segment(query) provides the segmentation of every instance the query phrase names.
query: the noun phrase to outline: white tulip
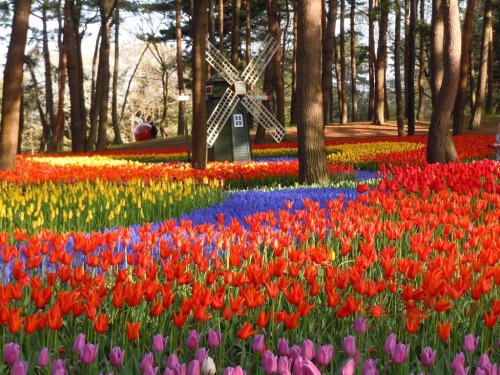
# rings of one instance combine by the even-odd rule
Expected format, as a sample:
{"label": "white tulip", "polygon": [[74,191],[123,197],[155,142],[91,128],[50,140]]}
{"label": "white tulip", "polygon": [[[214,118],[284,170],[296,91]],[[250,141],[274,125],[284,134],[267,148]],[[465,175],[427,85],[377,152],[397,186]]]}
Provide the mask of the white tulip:
{"label": "white tulip", "polygon": [[203,362],[201,367],[201,371],[202,375],[215,375],[216,373],[216,367],[214,361],[211,357],[207,357]]}

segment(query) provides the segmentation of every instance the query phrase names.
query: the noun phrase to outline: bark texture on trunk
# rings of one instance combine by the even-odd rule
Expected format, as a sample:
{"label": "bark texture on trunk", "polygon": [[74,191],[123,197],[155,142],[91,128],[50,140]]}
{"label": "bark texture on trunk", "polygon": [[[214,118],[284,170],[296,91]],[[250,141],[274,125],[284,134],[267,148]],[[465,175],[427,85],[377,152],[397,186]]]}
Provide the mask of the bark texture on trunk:
{"label": "bark texture on trunk", "polygon": [[395,21],[395,35],[394,58],[395,81],[396,99],[396,110],[397,128],[398,136],[404,136],[404,100],[402,88],[401,75],[401,17],[400,0],[395,0],[395,10],[396,14]]}
{"label": "bark texture on trunk", "polygon": [[[424,86],[425,80],[425,39],[424,28],[420,26],[419,41],[419,64],[418,87],[419,96],[418,101],[418,108],[417,112],[416,119],[420,121],[425,118],[425,90]],[[421,0],[420,3],[420,17],[419,22],[424,26],[425,20],[425,1]]]}
{"label": "bark texture on trunk", "polygon": [[205,56],[206,52],[206,44],[207,10],[207,4],[206,0],[194,1],[193,12],[193,46],[192,50],[193,70],[193,104],[192,155],[192,164],[195,169],[206,169],[207,163],[207,129],[206,92],[206,60]]}
{"label": "bark texture on trunk", "polygon": [[333,86],[333,66],[334,50],[333,50],[335,34],[335,6],[338,4],[333,0],[329,0],[329,5],[326,20],[325,32],[322,36],[322,89],[323,111],[323,121],[325,125],[331,121],[330,114],[330,99]]}
{"label": "bark texture on trunk", "polygon": [[350,17],[350,44],[351,66],[351,98],[352,102],[351,109],[351,121],[358,121],[358,103],[357,80],[356,40],[355,27],[355,18],[356,4],[355,0],[351,0]]}
{"label": "bark texture on trunk", "polygon": [[[184,84],[184,72],[182,54],[182,29],[181,25],[182,9],[182,0],[176,0],[176,55],[177,77],[177,81],[178,91],[179,95],[184,95],[185,91]],[[188,133],[187,127],[186,110],[186,101],[178,101],[178,110],[177,133],[179,135],[187,135]]]}
{"label": "bark texture on trunk", "polygon": [[475,0],[468,0],[467,2],[466,11],[463,24],[462,39],[462,45],[459,82],[456,99],[455,100],[453,114],[453,134],[458,135],[463,134],[464,126],[464,116],[466,92],[467,80],[469,71],[470,57],[470,52],[472,40],[472,32],[474,17]]}
{"label": "bark texture on trunk", "polygon": [[406,86],[407,98],[407,103],[406,114],[408,122],[408,135],[411,136],[415,135],[415,74],[416,52],[416,28],[417,6],[417,0],[409,0],[410,12],[408,39],[408,62],[406,65],[408,69]]}
{"label": "bark texture on trunk", "polygon": [[387,48],[387,38],[388,20],[389,4],[388,0],[382,0],[380,5],[381,7],[381,11],[379,21],[379,33],[377,55],[376,63],[375,86],[374,124],[383,125],[385,124],[385,76],[386,70]]}
{"label": "bark texture on trunk", "polygon": [[321,38],[321,0],[298,0],[298,20],[297,47],[297,90],[299,106],[297,117],[299,172],[299,182],[304,184],[325,183],[329,180],[326,165],[326,153],[322,115],[321,76],[321,63],[319,57],[321,52],[321,43],[317,43]]}
{"label": "bark texture on trunk", "polygon": [[233,66],[239,69],[239,57],[240,35],[240,22],[241,4],[241,0],[233,0],[232,5],[232,17],[231,40],[231,62]]}
{"label": "bark texture on trunk", "polygon": [[86,143],[86,116],[85,99],[83,83],[84,82],[83,67],[81,49],[81,40],[79,28],[80,10],[75,4],[74,0],[67,0],[64,4],[64,43],[66,48],[67,58],[68,83],[70,98],[70,124],[72,143],[72,152],[82,152],[87,150]]}
{"label": "bark texture on trunk", "polygon": [[14,4],[14,14],[12,24],[12,30],[7,55],[4,73],[4,78],[2,96],[2,104],[0,126],[0,169],[14,169],[19,140],[19,133],[21,121],[23,82],[23,75],[24,55],[29,25],[29,18],[31,6],[31,0],[16,0]]}
{"label": "bark texture on trunk", "polygon": [[342,90],[340,91],[341,97],[340,120],[340,124],[346,124],[348,120],[348,104],[347,89],[346,66],[346,56],[345,33],[345,0],[341,0],[340,13],[340,33],[339,37],[340,51],[340,77]]}
{"label": "bark texture on trunk", "polygon": [[492,0],[485,0],[485,9],[483,23],[483,29],[481,51],[481,59],[478,82],[478,87],[476,99],[471,118],[469,129],[477,129],[480,127],[484,103],[485,102],[487,85],[488,71],[488,56],[489,52],[490,36],[492,25]]}
{"label": "bark texture on trunk", "polygon": [[442,163],[456,161],[457,155],[450,133],[450,118],[455,100],[459,81],[461,49],[461,38],[458,0],[433,0],[431,35],[431,71],[432,113],[427,145],[427,163]]}

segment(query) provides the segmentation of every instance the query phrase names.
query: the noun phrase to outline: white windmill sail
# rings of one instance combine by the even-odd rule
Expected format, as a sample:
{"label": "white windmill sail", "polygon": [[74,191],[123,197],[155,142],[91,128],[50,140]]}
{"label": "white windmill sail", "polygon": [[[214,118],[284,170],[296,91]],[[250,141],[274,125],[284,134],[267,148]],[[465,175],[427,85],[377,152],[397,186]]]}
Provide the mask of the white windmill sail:
{"label": "white windmill sail", "polygon": [[237,69],[216,49],[207,39],[206,58],[209,64],[220,73],[223,78],[230,84],[232,84],[239,79],[239,73]]}
{"label": "white windmill sail", "polygon": [[249,91],[247,91],[247,95],[243,97],[241,102],[245,107],[256,119],[258,124],[261,124],[270,134],[276,142],[280,142],[283,138],[285,134],[285,129],[283,125],[278,121],[276,119],[266,107],[261,105],[259,107],[260,101]]}
{"label": "white windmill sail", "polygon": [[252,59],[243,72],[241,76],[242,78],[248,85],[253,86],[257,81],[260,76],[278,48],[278,45],[274,38],[269,34],[264,41],[256,56]]}

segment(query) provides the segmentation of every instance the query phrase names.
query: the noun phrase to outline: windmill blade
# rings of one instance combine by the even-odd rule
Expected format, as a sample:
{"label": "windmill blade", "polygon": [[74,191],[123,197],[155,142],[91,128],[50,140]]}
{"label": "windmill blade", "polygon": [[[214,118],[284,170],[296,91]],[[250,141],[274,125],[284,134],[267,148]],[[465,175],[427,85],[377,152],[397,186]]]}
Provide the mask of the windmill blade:
{"label": "windmill blade", "polygon": [[285,134],[285,129],[283,125],[277,121],[275,117],[271,113],[265,106],[259,105],[260,101],[256,99],[255,95],[248,91],[241,101],[245,107],[257,120],[258,124],[261,124],[271,135],[276,142],[280,142],[283,138]]}
{"label": "windmill blade", "polygon": [[207,61],[214,69],[218,71],[227,82],[231,84],[238,80],[239,74],[238,70],[223,56],[217,48],[215,48],[207,39],[206,57]]}
{"label": "windmill blade", "polygon": [[242,78],[247,84],[251,86],[255,84],[268,63],[271,59],[278,48],[278,44],[274,38],[269,34],[264,41],[260,49],[257,54],[250,62],[242,74]]}
{"label": "windmill blade", "polygon": [[229,87],[223,95],[211,115],[207,122],[207,144],[212,147],[219,134],[227,120],[236,106],[238,102],[239,98]]}

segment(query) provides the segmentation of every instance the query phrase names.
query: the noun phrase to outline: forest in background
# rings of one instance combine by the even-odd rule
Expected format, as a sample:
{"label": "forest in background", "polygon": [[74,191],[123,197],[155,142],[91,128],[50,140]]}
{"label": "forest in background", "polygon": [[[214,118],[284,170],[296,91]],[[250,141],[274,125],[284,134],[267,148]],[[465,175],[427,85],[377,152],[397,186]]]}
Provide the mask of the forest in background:
{"label": "forest in background", "polygon": [[[39,0],[32,3],[30,22],[30,36],[26,50],[20,150],[27,152],[42,152],[69,149],[81,151],[106,148],[108,144],[132,141],[131,129],[140,122],[154,122],[160,125],[163,136],[190,133],[191,116],[189,103],[174,101],[180,90],[191,91],[192,8],[190,2],[172,1],[60,1]],[[411,134],[415,121],[429,121],[431,109],[429,78],[430,28],[432,3],[428,1],[367,1],[325,0],[323,6],[321,51],[324,122],[368,121],[382,124],[389,120],[397,120],[400,134]],[[254,91],[272,92],[273,101],[270,105],[278,120],[286,125],[295,124],[296,94],[296,38],[297,4],[293,0],[260,2],[248,0],[212,1],[208,2],[208,38],[241,72],[252,57],[253,53],[268,33],[280,42],[280,47]],[[482,113],[497,113],[500,100],[500,84],[499,39],[494,36],[499,27],[498,0],[460,2],[462,41],[468,52],[462,49],[461,79],[453,119],[454,134],[460,134],[465,127],[479,126]],[[4,30],[8,30],[12,5],[3,1]],[[71,104],[71,89],[81,96],[78,108]],[[8,41],[6,33],[0,43],[5,51]],[[68,63],[81,72],[74,75]],[[464,115],[472,120],[465,122]]]}

